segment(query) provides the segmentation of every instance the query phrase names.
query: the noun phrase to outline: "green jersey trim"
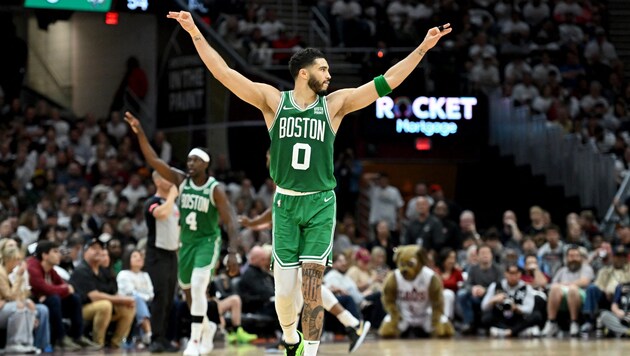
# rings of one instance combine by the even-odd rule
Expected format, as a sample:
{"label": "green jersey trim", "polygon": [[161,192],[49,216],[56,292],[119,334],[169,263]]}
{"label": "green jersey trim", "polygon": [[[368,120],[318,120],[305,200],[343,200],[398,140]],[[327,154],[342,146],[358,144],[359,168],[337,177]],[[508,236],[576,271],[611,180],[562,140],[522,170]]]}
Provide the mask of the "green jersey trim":
{"label": "green jersey trim", "polygon": [[270,134],[274,127],[276,122],[277,122],[278,116],[284,103],[285,96],[283,91],[282,93],[281,91],[281,97],[273,119],[272,124],[269,128],[268,131]]}
{"label": "green jersey trim", "polygon": [[288,92],[289,99],[294,108],[300,111],[305,111],[311,109],[316,106],[319,102],[320,101],[320,97],[318,94],[316,100],[305,108],[303,109],[301,109],[299,105],[297,105],[294,99],[293,94],[294,91],[292,90]]}

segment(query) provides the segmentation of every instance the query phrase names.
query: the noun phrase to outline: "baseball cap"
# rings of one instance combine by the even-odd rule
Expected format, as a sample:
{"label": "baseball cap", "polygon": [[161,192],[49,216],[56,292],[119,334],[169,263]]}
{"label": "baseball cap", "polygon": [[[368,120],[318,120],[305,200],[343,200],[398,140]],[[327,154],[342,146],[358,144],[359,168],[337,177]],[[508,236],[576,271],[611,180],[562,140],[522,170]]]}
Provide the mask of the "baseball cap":
{"label": "baseball cap", "polygon": [[104,243],[97,238],[93,237],[89,239],[88,239],[86,243],[84,245],[84,250],[86,250],[90,247],[97,244],[102,248],[104,247]]}

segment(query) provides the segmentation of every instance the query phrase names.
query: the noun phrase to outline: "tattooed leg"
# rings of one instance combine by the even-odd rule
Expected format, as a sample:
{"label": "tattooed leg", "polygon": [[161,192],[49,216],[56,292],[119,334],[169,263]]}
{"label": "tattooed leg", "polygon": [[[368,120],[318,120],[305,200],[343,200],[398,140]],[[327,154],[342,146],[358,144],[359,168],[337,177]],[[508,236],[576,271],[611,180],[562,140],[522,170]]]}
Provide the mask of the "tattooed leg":
{"label": "tattooed leg", "polygon": [[302,313],[302,326],[305,340],[319,341],[323,329],[324,309],[322,301],[321,287],[325,266],[311,263],[306,263],[302,265],[303,271],[302,291],[304,300],[304,307]]}

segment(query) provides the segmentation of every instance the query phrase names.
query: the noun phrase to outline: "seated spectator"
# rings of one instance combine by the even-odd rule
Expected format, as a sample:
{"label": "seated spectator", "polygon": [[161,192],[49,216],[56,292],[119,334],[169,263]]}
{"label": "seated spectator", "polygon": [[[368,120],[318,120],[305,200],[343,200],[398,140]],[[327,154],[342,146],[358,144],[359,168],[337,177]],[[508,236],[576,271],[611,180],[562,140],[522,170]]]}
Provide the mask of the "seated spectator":
{"label": "seated spectator", "polygon": [[[347,273],[349,269],[348,263],[344,254],[337,254],[333,256],[333,265],[331,270],[324,274],[323,285],[332,292],[339,302],[347,309],[351,311],[355,309],[365,315],[365,319],[370,321],[372,325],[378,326],[385,316],[385,313],[382,306],[381,299],[381,293],[377,292],[366,295],[362,294],[355,282]],[[355,315],[356,319],[361,319],[361,315]]]}
{"label": "seated spectator", "polygon": [[554,275],[549,293],[547,306],[548,320],[543,330],[542,335],[547,336],[553,336],[557,334],[559,330],[557,318],[559,312],[568,307],[570,321],[570,335],[573,337],[578,336],[580,329],[578,322],[582,305],[585,299],[585,289],[591,282],[594,276],[592,268],[584,261],[579,247],[575,246],[570,246],[566,252],[566,266],[563,267]]}
{"label": "seated spectator", "polygon": [[[83,322],[81,301],[78,295],[74,292],[74,288],[60,277],[54,269],[59,263],[61,258],[57,242],[42,241],[37,244],[34,257],[27,258],[27,264],[30,284],[33,297],[48,307],[51,325],[51,339],[54,345],[60,346],[65,351],[77,351],[83,348],[87,351],[97,351],[102,347],[83,336]],[[70,327],[66,333],[63,318],[70,320]]]}
{"label": "seated spectator", "polygon": [[617,246],[613,251],[613,261],[611,266],[604,267],[598,272],[594,283],[589,285],[586,289],[586,296],[583,308],[582,310],[585,322],[581,328],[581,332],[587,334],[593,330],[595,325],[595,319],[600,309],[605,310],[610,309],[617,285],[630,282],[630,266],[628,263],[628,254],[626,250],[623,246]]}
{"label": "seated spectator", "polygon": [[127,254],[123,260],[123,269],[116,277],[119,295],[128,296],[134,298],[136,309],[136,324],[142,332],[141,340],[146,346],[151,343],[152,332],[150,320],[151,314],[149,310],[149,304],[152,300],[154,296],[154,288],[150,277],[148,273],[142,271],[144,264],[144,257],[142,252],[138,250],[133,250]]}
{"label": "seated spectator", "polygon": [[540,291],[544,293],[546,291],[548,284],[550,280],[549,276],[542,272],[539,266],[537,256],[533,253],[525,255],[524,262],[523,271],[521,279],[527,284],[531,286],[535,290]]}
{"label": "seated spectator", "polygon": [[630,335],[630,283],[624,283],[618,285],[615,291],[610,312],[607,310],[602,311],[601,316],[603,325],[609,330],[618,334],[625,335]]}
{"label": "seated spectator", "polygon": [[491,283],[501,281],[502,273],[498,265],[494,264],[494,261],[492,249],[486,245],[482,245],[478,250],[478,257],[479,263],[470,268],[464,287],[457,292],[457,302],[459,309],[462,313],[463,324],[461,331],[465,334],[471,334],[476,327],[475,320],[475,314],[480,311],[481,302],[486,293],[487,288]]}
{"label": "seated spectator", "polygon": [[[1,255],[2,261],[0,265],[0,327],[7,328],[7,344],[5,350],[8,353],[39,353],[42,351],[34,346],[34,338],[33,331],[35,327],[36,311],[36,307],[32,300],[28,299],[23,288],[26,269],[25,265],[21,263],[22,256],[20,250],[16,247],[4,248]],[[11,283],[8,272],[12,271],[16,267],[16,279]]]}
{"label": "seated spectator", "polygon": [[443,233],[443,227],[441,221],[430,212],[431,207],[427,198],[420,196],[416,200],[416,208],[417,214],[416,218],[411,221],[408,226],[403,240],[405,244],[417,244],[423,247],[428,254],[432,255],[443,248],[446,244]]}
{"label": "seated spectator", "polygon": [[505,270],[504,277],[501,281],[490,284],[482,302],[481,307],[484,313],[482,318],[482,322],[485,326],[490,327],[490,335],[494,337],[516,337],[525,333],[529,336],[539,336],[540,330],[537,325],[541,322],[543,317],[540,312],[534,309],[535,303],[535,299],[534,290],[527,284],[521,280],[521,271],[516,264],[508,264]]}
{"label": "seated spectator", "polygon": [[242,275],[238,287],[238,292],[243,304],[243,312],[254,312],[275,317],[276,313],[274,304],[275,294],[273,277],[269,269],[270,265],[271,255],[260,246],[255,246],[250,250],[249,259],[249,265]]}
{"label": "seated spectator", "polygon": [[392,239],[391,234],[388,223],[384,220],[377,223],[376,230],[376,238],[372,241],[367,243],[365,247],[369,250],[372,250],[376,247],[380,247],[384,249],[386,253],[386,262],[387,266],[391,269],[395,269],[396,265],[393,258],[394,254],[394,249],[397,245]]}
{"label": "seated spectator", "polygon": [[550,16],[550,9],[546,1],[540,0],[528,0],[523,9],[523,18],[532,28],[536,28],[542,24],[544,20],[548,19]]}
{"label": "seated spectator", "polygon": [[451,321],[454,317],[455,303],[455,296],[460,287],[462,287],[464,283],[462,272],[456,265],[456,251],[448,247],[442,249],[436,260],[436,271],[443,283],[444,307],[444,313]]}
{"label": "seated spectator", "polygon": [[84,250],[83,260],[71,276],[70,283],[81,298],[83,305],[83,320],[92,322],[92,340],[104,347],[106,332],[111,320],[117,324],[111,340],[112,347],[119,348],[124,338],[129,334],[135,315],[135,301],[133,297],[117,295],[117,284],[111,282],[108,272],[101,264],[105,256],[102,242],[95,238],[91,238],[85,245]]}
{"label": "seated spectator", "polygon": [[376,292],[382,292],[382,284],[383,280],[377,280],[377,272],[372,267],[371,254],[366,248],[360,248],[355,254],[355,260],[356,264],[352,266],[348,269],[347,274],[357,285],[360,291],[366,296]]}
{"label": "seated spectator", "polygon": [[495,62],[495,56],[491,53],[483,52],[481,56],[483,61],[474,65],[470,71],[469,78],[474,90],[480,91],[486,94],[490,94],[499,86],[500,82],[499,70],[497,65]]}
{"label": "seated spectator", "polygon": [[561,236],[559,227],[555,225],[551,225],[545,229],[545,237],[547,242],[542,245],[538,250],[538,257],[541,262],[541,270],[548,275],[553,276],[563,264],[562,261],[564,247],[564,243],[560,239]]}

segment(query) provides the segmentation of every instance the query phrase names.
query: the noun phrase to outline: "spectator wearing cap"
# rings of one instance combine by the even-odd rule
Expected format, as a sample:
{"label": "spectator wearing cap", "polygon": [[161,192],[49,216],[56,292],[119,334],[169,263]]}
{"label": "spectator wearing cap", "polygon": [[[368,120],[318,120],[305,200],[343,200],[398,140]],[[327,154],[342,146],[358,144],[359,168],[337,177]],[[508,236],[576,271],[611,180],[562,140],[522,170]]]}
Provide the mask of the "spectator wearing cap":
{"label": "spectator wearing cap", "polygon": [[[60,277],[54,269],[60,262],[61,257],[58,243],[49,241],[40,241],[37,245],[34,256],[27,259],[27,264],[32,296],[38,301],[47,306],[49,310],[51,329],[51,339],[54,344],[60,346],[66,351],[76,351],[84,347],[88,350],[97,350],[101,347],[83,336],[83,324],[81,300],[78,295],[74,292],[74,288]],[[71,324],[66,335],[62,318],[70,319]]]}
{"label": "spectator wearing cap", "polygon": [[594,321],[600,309],[610,309],[612,303],[616,288],[620,284],[630,282],[630,266],[628,263],[628,254],[624,246],[617,246],[613,251],[613,255],[612,264],[599,270],[594,283],[590,284],[586,290],[586,297],[582,311],[585,321],[581,328],[581,332],[587,334],[591,332],[595,324]]}
{"label": "spectator wearing cap", "polygon": [[116,321],[116,326],[111,341],[111,346],[117,348],[121,346],[123,339],[129,334],[135,315],[135,301],[133,297],[117,295],[117,287],[115,283],[112,285],[109,280],[109,275],[105,269],[100,267],[103,257],[104,246],[102,242],[96,238],[91,238],[84,247],[83,260],[71,276],[70,283],[79,295],[83,304],[83,320],[93,322],[92,333],[92,340],[101,346],[105,344],[105,335],[111,321]]}

